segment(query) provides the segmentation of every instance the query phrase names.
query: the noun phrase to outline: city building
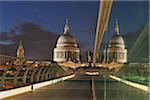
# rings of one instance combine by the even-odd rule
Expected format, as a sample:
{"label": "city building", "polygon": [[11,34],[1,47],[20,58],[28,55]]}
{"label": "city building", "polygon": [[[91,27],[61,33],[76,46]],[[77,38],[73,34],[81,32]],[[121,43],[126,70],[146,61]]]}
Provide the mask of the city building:
{"label": "city building", "polygon": [[106,62],[111,62],[122,63],[126,63],[127,61],[127,49],[126,49],[124,40],[120,34],[119,30],[118,21],[117,19],[116,22],[116,23],[114,35],[110,38],[107,48],[104,50],[103,55],[104,56],[103,61]]}
{"label": "city building", "polygon": [[17,58],[9,55],[1,54],[0,52],[0,66],[3,65],[8,65],[15,61],[16,59]]}
{"label": "city building", "polygon": [[22,42],[23,41],[20,41],[19,46],[17,50],[17,58],[14,63],[16,65],[22,65],[22,64],[25,60],[25,53],[24,48]]}
{"label": "city building", "polygon": [[65,62],[69,61],[78,62],[80,61],[79,54],[80,56],[80,51],[78,47],[77,48],[77,43],[73,36],[69,33],[69,30],[68,19],[66,19],[66,23],[64,28],[64,32],[58,39],[56,44],[56,48],[54,48],[53,55],[54,53],[53,58],[53,60],[57,62]]}

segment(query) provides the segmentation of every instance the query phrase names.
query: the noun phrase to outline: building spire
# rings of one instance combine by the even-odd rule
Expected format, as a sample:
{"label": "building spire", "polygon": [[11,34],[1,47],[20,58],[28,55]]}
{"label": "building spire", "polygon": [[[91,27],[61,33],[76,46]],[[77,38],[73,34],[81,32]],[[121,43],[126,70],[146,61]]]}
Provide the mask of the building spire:
{"label": "building spire", "polygon": [[22,42],[23,41],[20,41],[19,46],[19,47],[23,47]]}
{"label": "building spire", "polygon": [[68,18],[66,18],[66,23],[64,29],[64,34],[69,34],[69,27],[68,22]]}
{"label": "building spire", "polygon": [[22,42],[23,41],[20,41],[19,46],[17,52],[17,57],[22,58],[24,58],[24,48]]}
{"label": "building spire", "polygon": [[14,62],[15,65],[22,65],[25,60],[24,51],[25,53],[24,48],[22,42],[23,41],[20,41],[19,46],[17,50],[17,58]]}
{"label": "building spire", "polygon": [[119,32],[118,19],[117,17],[116,22],[115,29],[115,33],[116,35],[120,35]]}

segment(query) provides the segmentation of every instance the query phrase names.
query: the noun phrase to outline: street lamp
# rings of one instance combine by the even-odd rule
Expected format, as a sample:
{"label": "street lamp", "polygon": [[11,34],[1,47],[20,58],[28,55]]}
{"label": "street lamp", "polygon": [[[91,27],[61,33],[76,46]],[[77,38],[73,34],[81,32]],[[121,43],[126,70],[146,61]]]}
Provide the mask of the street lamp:
{"label": "street lamp", "polygon": [[6,62],[7,67],[9,64],[9,62]]}

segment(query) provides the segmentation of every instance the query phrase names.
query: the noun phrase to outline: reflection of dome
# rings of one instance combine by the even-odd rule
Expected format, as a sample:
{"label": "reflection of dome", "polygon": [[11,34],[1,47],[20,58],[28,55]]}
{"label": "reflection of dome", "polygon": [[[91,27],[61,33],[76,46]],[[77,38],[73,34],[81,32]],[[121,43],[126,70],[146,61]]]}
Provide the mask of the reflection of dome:
{"label": "reflection of dome", "polygon": [[122,37],[119,32],[118,21],[117,19],[116,21],[115,34],[113,35],[109,41],[108,47],[105,51],[104,49],[104,61],[112,62],[115,61],[118,63],[123,63],[127,62],[127,50],[125,48],[125,43]]}
{"label": "reflection of dome", "polygon": [[57,41],[57,46],[72,46],[70,45],[77,47],[76,41],[72,35],[68,34],[64,34],[60,36]]}
{"label": "reflection of dome", "polygon": [[109,42],[109,44],[124,44],[124,42],[123,38],[119,35],[116,35],[112,36],[112,37]]}
{"label": "reflection of dome", "polygon": [[117,34],[113,35],[109,41],[109,43],[108,47],[117,47],[124,48],[125,47],[124,43],[125,45],[123,38],[122,39],[121,35],[115,35]]}
{"label": "reflection of dome", "polygon": [[78,47],[77,49],[77,45],[76,41],[73,36],[69,33],[69,29],[68,20],[66,20],[65,28],[64,29],[64,33],[59,37],[57,41],[56,48],[54,48],[54,61],[59,62],[65,62],[70,60],[73,61],[79,61],[79,54],[80,52]]}

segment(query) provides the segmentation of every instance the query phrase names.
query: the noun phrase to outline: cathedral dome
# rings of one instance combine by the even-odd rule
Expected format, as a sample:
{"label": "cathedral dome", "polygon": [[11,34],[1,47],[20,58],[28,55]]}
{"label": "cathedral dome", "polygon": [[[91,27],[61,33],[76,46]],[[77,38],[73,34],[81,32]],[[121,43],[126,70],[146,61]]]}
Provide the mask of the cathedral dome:
{"label": "cathedral dome", "polygon": [[73,46],[77,46],[76,41],[73,36],[67,33],[68,34],[63,34],[58,38],[57,42],[57,46],[63,45],[61,46],[68,45],[72,46],[71,45]]}
{"label": "cathedral dome", "polygon": [[57,45],[55,46],[60,47],[77,47],[77,44],[75,39],[74,38],[69,32],[68,20],[66,20],[66,23],[64,29],[64,33],[59,37],[57,41]]}
{"label": "cathedral dome", "polygon": [[119,35],[113,35],[110,40],[109,43],[110,44],[124,44],[124,42],[123,38]]}
{"label": "cathedral dome", "polygon": [[57,62],[64,62],[71,61],[76,62],[80,61],[80,56],[79,58],[80,52],[80,51],[78,47],[77,48],[77,43],[75,39],[69,32],[68,19],[66,19],[66,23],[64,29],[64,33],[61,35],[60,36],[57,41],[56,48],[54,48],[54,54],[53,58],[54,56],[53,60]]}
{"label": "cathedral dome", "polygon": [[108,47],[110,48],[111,47],[124,48],[125,46],[124,40],[123,39],[119,32],[118,22],[116,22],[115,33],[111,38],[109,41],[109,43]]}
{"label": "cathedral dome", "polygon": [[103,54],[104,52],[104,56],[103,61],[105,62],[112,63],[110,62],[122,63],[126,63],[127,61],[127,49],[125,47],[125,42],[122,36],[120,35],[119,30],[118,24],[118,20],[116,20],[116,23],[114,35],[110,38],[107,49],[105,50],[104,50]]}

